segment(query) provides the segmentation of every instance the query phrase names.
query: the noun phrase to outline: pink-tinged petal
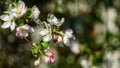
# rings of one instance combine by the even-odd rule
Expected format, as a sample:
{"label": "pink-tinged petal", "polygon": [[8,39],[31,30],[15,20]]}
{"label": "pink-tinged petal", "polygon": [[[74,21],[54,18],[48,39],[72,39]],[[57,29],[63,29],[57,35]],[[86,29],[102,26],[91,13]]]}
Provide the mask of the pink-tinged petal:
{"label": "pink-tinged petal", "polygon": [[11,23],[9,22],[4,22],[1,26],[1,28],[6,28],[10,27]]}
{"label": "pink-tinged petal", "polygon": [[50,62],[53,63],[55,63],[55,57],[51,57],[53,58],[50,58]]}
{"label": "pink-tinged petal", "polygon": [[27,24],[24,25],[20,27],[24,29],[27,30],[31,27]]}
{"label": "pink-tinged petal", "polygon": [[17,32],[16,31],[16,36],[19,37],[19,33]]}
{"label": "pink-tinged petal", "polygon": [[44,59],[46,63],[49,63],[50,62],[50,58],[46,56],[45,55]]}
{"label": "pink-tinged petal", "polygon": [[69,28],[68,29],[67,28],[65,32],[69,34],[69,33],[72,34],[73,32],[73,30]]}
{"label": "pink-tinged petal", "polygon": [[17,32],[20,32],[20,29],[22,28],[18,27],[16,29]]}
{"label": "pink-tinged petal", "polygon": [[51,51],[50,51],[46,54],[49,56],[53,56],[55,54]]}
{"label": "pink-tinged petal", "polygon": [[52,14],[50,16],[50,23],[53,24],[57,23],[58,21],[56,17]]}
{"label": "pink-tinged petal", "polygon": [[9,15],[2,15],[1,14],[0,19],[4,21],[8,21],[9,17]]}
{"label": "pink-tinged petal", "polygon": [[32,12],[31,16],[36,19],[39,17],[40,13],[39,9],[37,8],[39,7],[33,6],[32,8]]}
{"label": "pink-tinged petal", "polygon": [[18,4],[18,9],[20,9],[20,10],[24,8],[25,8],[25,3],[23,1],[19,1]]}
{"label": "pink-tinged petal", "polygon": [[23,35],[22,37],[20,32],[16,32],[16,36],[22,39],[23,37]]}
{"label": "pink-tinged petal", "polygon": [[14,20],[11,24],[10,28],[12,32],[15,28],[15,23]]}
{"label": "pink-tinged petal", "polygon": [[63,18],[60,20],[57,19],[54,15],[55,14],[51,14],[50,17],[49,21],[52,25],[61,26],[64,22],[64,18]]}
{"label": "pink-tinged petal", "polygon": [[26,32],[22,34],[24,35],[22,36],[27,37],[29,35],[28,32]]}
{"label": "pink-tinged petal", "polygon": [[20,16],[23,16],[27,11],[27,7],[26,7],[22,9],[21,8],[21,12]]}

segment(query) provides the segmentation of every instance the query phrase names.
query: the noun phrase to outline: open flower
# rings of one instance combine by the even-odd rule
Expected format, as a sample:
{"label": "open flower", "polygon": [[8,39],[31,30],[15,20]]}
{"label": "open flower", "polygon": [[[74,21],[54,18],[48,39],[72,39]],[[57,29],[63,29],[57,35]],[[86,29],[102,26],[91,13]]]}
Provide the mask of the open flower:
{"label": "open flower", "polygon": [[67,29],[65,32],[65,34],[63,38],[63,41],[65,45],[70,45],[70,41],[71,39],[75,40],[75,38],[73,34],[73,31],[71,29]]}
{"label": "open flower", "polygon": [[28,25],[26,24],[27,25],[20,26],[16,28],[16,32],[17,30],[16,35],[16,36],[21,38],[26,37],[27,37],[29,32],[34,32],[34,29]]}
{"label": "open flower", "polygon": [[1,26],[1,28],[9,28],[10,26],[11,31],[13,31],[15,27],[15,23],[13,18],[15,18],[11,15],[5,14],[6,15],[2,15],[1,14],[0,19],[4,21],[4,22]]}
{"label": "open flower", "polygon": [[41,28],[39,31],[39,33],[42,37],[43,35],[43,41],[48,42],[52,39],[51,30],[51,26],[45,22],[42,23],[44,23],[46,28]]}
{"label": "open flower", "polygon": [[39,24],[40,20],[39,18],[38,18],[40,14],[40,10],[35,6],[32,7],[32,12],[30,16],[35,22],[35,23]]}
{"label": "open flower", "polygon": [[53,63],[55,62],[55,60],[54,53],[51,51],[49,51],[46,55],[48,56],[44,56],[44,59],[46,63],[50,63],[48,62]]}
{"label": "open flower", "polygon": [[61,26],[64,22],[64,18],[63,18],[60,20],[58,20],[53,14],[50,15],[50,19],[47,20],[51,23],[50,24],[58,26]]}
{"label": "open flower", "polygon": [[18,6],[13,7],[10,3],[9,9],[10,7],[11,12],[5,12],[8,13],[12,14],[15,18],[19,18],[23,16],[26,12],[27,11],[27,7],[26,7],[24,2],[23,1],[19,1],[17,5]]}

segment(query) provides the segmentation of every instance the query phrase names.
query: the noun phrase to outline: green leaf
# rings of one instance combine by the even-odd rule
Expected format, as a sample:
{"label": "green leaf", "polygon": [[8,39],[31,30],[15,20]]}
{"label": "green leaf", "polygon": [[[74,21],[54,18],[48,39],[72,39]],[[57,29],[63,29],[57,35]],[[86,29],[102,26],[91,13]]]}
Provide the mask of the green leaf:
{"label": "green leaf", "polygon": [[38,52],[39,51],[35,48],[33,48],[31,49],[32,53],[37,54]]}
{"label": "green leaf", "polygon": [[15,3],[18,3],[19,0],[14,0]]}
{"label": "green leaf", "polygon": [[48,44],[48,42],[43,42],[45,41],[41,42],[42,47],[43,46],[47,46]]}

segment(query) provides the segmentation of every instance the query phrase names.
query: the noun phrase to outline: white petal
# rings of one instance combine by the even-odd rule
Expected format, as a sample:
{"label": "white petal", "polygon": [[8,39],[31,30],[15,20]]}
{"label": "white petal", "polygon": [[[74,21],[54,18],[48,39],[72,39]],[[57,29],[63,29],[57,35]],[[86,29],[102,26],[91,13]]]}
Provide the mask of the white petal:
{"label": "white petal", "polygon": [[58,23],[58,19],[52,14],[51,13],[50,20],[52,22],[49,22],[53,24]]}
{"label": "white petal", "polygon": [[21,14],[19,15],[23,16],[27,11],[27,7],[26,7],[22,9],[21,10]]}
{"label": "white petal", "polygon": [[34,28],[30,27],[29,30],[29,32],[34,32]]}
{"label": "white petal", "polygon": [[19,27],[26,30],[29,30],[30,26],[26,24],[22,26]]}
{"label": "white petal", "polygon": [[48,34],[48,36],[47,34],[44,38],[43,36],[43,41],[48,42],[52,39],[52,36]]}
{"label": "white petal", "polygon": [[1,26],[1,28],[6,28],[10,27],[11,23],[9,22],[4,22]]}
{"label": "white petal", "polygon": [[63,41],[65,45],[69,46],[70,42],[68,38],[65,37],[67,36],[64,36]]}
{"label": "white petal", "polygon": [[0,19],[4,21],[8,21],[9,17],[9,15],[2,15],[1,14]]}
{"label": "white petal", "polygon": [[43,36],[47,34],[48,33],[48,29],[41,28],[39,31],[39,34]]}
{"label": "white petal", "polygon": [[14,8],[12,4],[10,4],[9,7],[9,9],[13,9]]}
{"label": "white petal", "polygon": [[40,13],[39,9],[35,6],[33,6],[32,9],[32,17],[36,19],[39,17]]}
{"label": "white petal", "polygon": [[16,30],[18,32],[20,32],[21,27],[17,27]]}
{"label": "white petal", "polygon": [[33,18],[34,22],[38,24],[40,23],[40,19],[37,19]]}
{"label": "white petal", "polygon": [[19,9],[16,8],[14,8],[10,10],[13,12],[15,12]]}
{"label": "white petal", "polygon": [[25,8],[25,3],[23,1],[19,1],[18,4],[18,9],[20,9],[20,10],[24,8]]}
{"label": "white petal", "polygon": [[11,24],[10,28],[12,32],[15,28],[15,23],[14,20]]}

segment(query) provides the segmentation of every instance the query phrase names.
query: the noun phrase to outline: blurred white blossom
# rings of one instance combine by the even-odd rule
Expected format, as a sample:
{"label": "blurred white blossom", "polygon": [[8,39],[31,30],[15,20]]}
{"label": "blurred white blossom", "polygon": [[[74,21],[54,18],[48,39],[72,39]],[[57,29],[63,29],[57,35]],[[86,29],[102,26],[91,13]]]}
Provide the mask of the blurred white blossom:
{"label": "blurred white blossom", "polygon": [[75,39],[75,38],[73,34],[73,31],[71,29],[67,29],[65,32],[65,34],[63,38],[63,41],[65,45],[70,45],[70,39],[76,40]]}
{"label": "blurred white blossom", "polygon": [[39,14],[40,16],[40,11],[37,6],[33,6],[32,9],[32,11],[30,12],[32,12],[30,16],[35,22],[35,23],[39,24],[40,23]]}

